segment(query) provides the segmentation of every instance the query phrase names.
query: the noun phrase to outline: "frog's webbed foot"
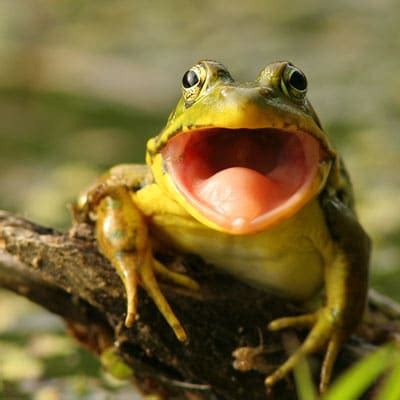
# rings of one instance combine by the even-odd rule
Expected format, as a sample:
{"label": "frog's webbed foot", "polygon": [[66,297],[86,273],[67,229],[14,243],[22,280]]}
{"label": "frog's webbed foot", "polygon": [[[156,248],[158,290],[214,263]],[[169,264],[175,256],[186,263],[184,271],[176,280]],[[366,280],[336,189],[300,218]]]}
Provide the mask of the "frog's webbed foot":
{"label": "frog's webbed foot", "polygon": [[349,332],[340,325],[337,316],[332,309],[325,307],[316,312],[294,317],[288,317],[277,319],[271,322],[268,327],[270,330],[275,331],[287,328],[302,328],[306,327],[311,329],[303,343],[274,373],[267,377],[265,381],[266,385],[271,386],[291,372],[303,357],[318,351],[327,344],[327,350],[324,359],[321,371],[320,386],[320,392],[323,393],[326,389],[330,381],[334,364],[342,344],[347,337]]}
{"label": "frog's webbed foot", "polygon": [[139,284],[143,286],[173,330],[177,338],[182,341],[187,339],[186,333],[161,291],[156,278],[156,274],[169,281],[192,290],[200,289],[198,284],[187,276],[171,271],[160,262],[154,258],[146,221],[143,215],[134,202],[130,190],[119,182],[115,182],[111,179],[100,183],[87,192],[84,203],[80,205],[80,212],[89,216],[96,221],[96,236],[100,251],[108,258],[116,269],[124,284],[127,298],[127,312],[125,323],[126,327],[131,327],[136,319],[137,315],[137,288]]}

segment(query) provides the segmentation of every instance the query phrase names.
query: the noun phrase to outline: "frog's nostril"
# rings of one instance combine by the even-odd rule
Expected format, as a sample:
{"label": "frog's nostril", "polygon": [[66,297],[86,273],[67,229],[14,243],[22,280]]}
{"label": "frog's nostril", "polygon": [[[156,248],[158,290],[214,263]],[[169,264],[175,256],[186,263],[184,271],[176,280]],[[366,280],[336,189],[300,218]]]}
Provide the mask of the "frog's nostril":
{"label": "frog's nostril", "polygon": [[273,93],[273,91],[270,87],[264,86],[263,86],[259,88],[259,93],[264,97],[271,97]]}
{"label": "frog's nostril", "polygon": [[228,97],[232,91],[232,88],[230,87],[225,87],[221,89],[220,92],[223,97]]}

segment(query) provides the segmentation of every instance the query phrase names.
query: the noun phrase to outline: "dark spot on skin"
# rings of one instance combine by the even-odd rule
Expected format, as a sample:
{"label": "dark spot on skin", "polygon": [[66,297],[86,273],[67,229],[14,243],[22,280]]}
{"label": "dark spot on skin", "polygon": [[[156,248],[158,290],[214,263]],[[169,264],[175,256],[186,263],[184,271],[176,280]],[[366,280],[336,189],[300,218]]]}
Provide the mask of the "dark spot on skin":
{"label": "dark spot on skin", "polygon": [[163,160],[162,165],[162,171],[161,171],[164,176],[167,172],[167,169],[165,160]]}
{"label": "dark spot on skin", "polygon": [[336,194],[339,200],[341,200],[343,203],[344,195],[344,191],[342,190],[338,190]]}
{"label": "dark spot on skin", "polygon": [[152,159],[156,153],[155,151],[147,149],[147,153]]}
{"label": "dark spot on skin", "polygon": [[145,183],[147,182],[139,182],[132,185],[132,187],[130,189],[135,192],[139,190],[148,184]]}
{"label": "dark spot on skin", "polygon": [[219,79],[226,82],[232,82],[233,80],[232,76],[230,74],[227,70],[223,70],[221,69],[217,71],[217,75],[218,79]]}

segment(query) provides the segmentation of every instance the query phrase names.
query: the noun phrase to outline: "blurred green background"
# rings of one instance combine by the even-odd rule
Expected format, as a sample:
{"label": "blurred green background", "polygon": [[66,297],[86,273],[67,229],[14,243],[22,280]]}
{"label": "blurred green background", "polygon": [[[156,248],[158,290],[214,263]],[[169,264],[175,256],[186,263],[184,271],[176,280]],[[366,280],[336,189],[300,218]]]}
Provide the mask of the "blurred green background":
{"label": "blurred green background", "polygon": [[[372,281],[374,286],[400,301],[400,172],[400,87],[399,60],[400,38],[400,3],[395,0],[380,0],[323,2],[316,0],[299,2],[250,0],[245,2],[219,1],[128,1],[2,0],[0,6],[0,208],[15,211],[37,222],[61,228],[68,227],[69,217],[66,205],[100,172],[114,164],[124,162],[143,162],[145,141],[159,131],[180,94],[181,75],[197,61],[204,58],[215,59],[226,65],[237,80],[252,80],[263,66],[272,61],[288,59],[303,69],[309,80],[309,96],[325,127],[345,159],[352,176],[361,220],[374,240]],[[7,292],[0,292],[0,399],[132,399],[130,388],[111,380],[102,373],[94,360],[63,334],[63,325],[57,318]]]}

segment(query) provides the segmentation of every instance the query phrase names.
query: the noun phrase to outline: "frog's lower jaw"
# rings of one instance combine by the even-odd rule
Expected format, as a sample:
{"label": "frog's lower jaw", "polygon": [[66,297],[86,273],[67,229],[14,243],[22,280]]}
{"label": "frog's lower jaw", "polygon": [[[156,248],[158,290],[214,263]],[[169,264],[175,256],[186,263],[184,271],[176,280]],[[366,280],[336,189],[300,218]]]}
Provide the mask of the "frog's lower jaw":
{"label": "frog's lower jaw", "polygon": [[328,169],[324,160],[326,156],[319,143],[313,136],[301,131],[289,132],[284,130],[271,128],[255,129],[241,129],[209,128],[180,133],[169,141],[163,151],[163,158],[173,184],[180,194],[180,202],[192,214],[193,208],[196,214],[203,216],[203,224],[209,222],[225,232],[236,234],[249,234],[268,228],[291,216],[316,195],[324,184]]}

